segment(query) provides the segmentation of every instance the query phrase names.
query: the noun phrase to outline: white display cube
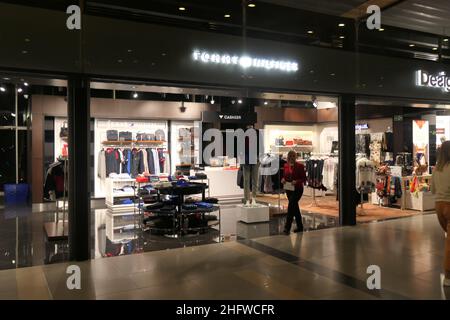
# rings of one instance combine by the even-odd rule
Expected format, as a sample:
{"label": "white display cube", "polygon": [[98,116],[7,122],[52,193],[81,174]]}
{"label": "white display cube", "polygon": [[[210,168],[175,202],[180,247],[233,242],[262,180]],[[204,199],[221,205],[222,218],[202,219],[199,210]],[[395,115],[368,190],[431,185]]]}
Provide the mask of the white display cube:
{"label": "white display cube", "polygon": [[257,206],[251,206],[237,205],[237,210],[236,214],[237,216],[237,220],[240,221],[247,223],[267,222],[270,220],[269,207],[267,206],[258,204]]}
{"label": "white display cube", "polygon": [[252,239],[261,237],[265,237],[270,235],[270,226],[269,222],[261,222],[263,223],[251,224],[241,223],[237,223],[237,235],[243,238],[248,239]]}
{"label": "white display cube", "polygon": [[434,195],[430,192],[419,192],[418,191],[417,196],[408,191],[407,190],[406,197],[406,208],[421,211],[425,211],[434,210],[435,208],[435,199]]}

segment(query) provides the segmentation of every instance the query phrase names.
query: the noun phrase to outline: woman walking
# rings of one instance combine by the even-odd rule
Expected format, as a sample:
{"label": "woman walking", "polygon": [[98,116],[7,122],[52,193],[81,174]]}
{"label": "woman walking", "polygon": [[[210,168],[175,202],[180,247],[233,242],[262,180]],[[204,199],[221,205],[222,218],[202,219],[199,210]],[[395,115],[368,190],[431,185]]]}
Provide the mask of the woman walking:
{"label": "woman walking", "polygon": [[450,235],[449,237],[450,229],[450,141],[444,141],[442,144],[438,152],[437,163],[432,175],[432,186],[431,184],[432,193],[435,194],[435,206],[438,219],[441,226],[446,234],[444,263],[445,277],[443,284],[445,286],[450,286]]}
{"label": "woman walking", "polygon": [[296,161],[297,155],[295,151],[291,150],[288,154],[287,162],[284,166],[284,173],[283,177],[281,181],[284,185],[285,190],[288,198],[288,211],[286,223],[284,230],[284,234],[289,235],[292,224],[294,216],[296,220],[297,227],[294,232],[303,232],[303,226],[302,219],[299,206],[299,202],[302,196],[303,192],[303,186],[306,180],[306,175],[304,166]]}

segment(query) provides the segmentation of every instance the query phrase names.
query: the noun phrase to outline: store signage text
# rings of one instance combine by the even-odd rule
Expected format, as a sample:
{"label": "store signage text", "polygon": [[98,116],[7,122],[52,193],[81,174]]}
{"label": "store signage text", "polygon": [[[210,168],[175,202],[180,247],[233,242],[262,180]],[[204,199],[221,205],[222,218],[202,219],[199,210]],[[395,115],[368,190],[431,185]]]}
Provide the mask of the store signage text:
{"label": "store signage text", "polygon": [[219,118],[225,120],[241,120],[242,118],[242,116],[240,115],[227,115],[219,114]]}
{"label": "store signage text", "polygon": [[222,54],[211,52],[204,51],[200,50],[194,50],[192,56],[194,61],[201,62],[207,64],[227,65],[234,66],[232,65],[239,66],[244,69],[252,68],[255,69],[259,69],[274,70],[288,72],[294,72],[298,71],[299,67],[298,62],[292,61],[278,60],[263,58],[258,58],[245,55],[240,56],[236,55],[226,54]]}
{"label": "store signage text", "polygon": [[364,130],[369,129],[369,127],[368,123],[364,123],[360,124],[356,124],[355,127],[356,130]]}
{"label": "store signage text", "polygon": [[423,70],[418,70],[416,73],[416,85],[421,86],[433,88],[439,88],[446,92],[450,92],[450,77],[445,74],[447,73],[443,72],[438,73],[440,74],[434,75],[430,74],[427,72]]}

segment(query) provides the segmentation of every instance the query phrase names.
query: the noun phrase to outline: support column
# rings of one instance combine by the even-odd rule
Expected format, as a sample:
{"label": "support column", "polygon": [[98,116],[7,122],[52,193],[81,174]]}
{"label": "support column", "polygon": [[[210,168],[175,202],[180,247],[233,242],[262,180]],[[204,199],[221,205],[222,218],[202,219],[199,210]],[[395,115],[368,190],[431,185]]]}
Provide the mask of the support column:
{"label": "support column", "polygon": [[338,112],[339,132],[339,215],[340,225],[356,225],[355,180],[356,163],[355,162],[355,101],[355,96],[349,95],[344,95],[340,97],[340,103]]}
{"label": "support column", "polygon": [[70,260],[80,261],[90,259],[90,185],[89,181],[90,169],[89,165],[90,149],[90,83],[88,78],[80,75],[77,75],[70,78],[68,82],[68,116],[69,138],[69,244]]}

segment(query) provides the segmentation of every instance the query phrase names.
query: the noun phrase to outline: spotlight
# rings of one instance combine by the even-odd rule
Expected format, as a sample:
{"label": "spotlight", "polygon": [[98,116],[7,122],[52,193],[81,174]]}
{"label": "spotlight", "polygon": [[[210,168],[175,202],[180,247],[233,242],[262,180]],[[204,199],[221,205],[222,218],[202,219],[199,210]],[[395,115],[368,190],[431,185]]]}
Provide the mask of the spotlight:
{"label": "spotlight", "polygon": [[339,23],[338,26],[341,27],[345,27],[345,24],[343,23]]}
{"label": "spotlight", "polygon": [[22,88],[18,88],[17,91],[19,93],[20,93],[24,90]]}
{"label": "spotlight", "polygon": [[268,105],[268,101],[264,101],[264,105]]}
{"label": "spotlight", "polygon": [[311,30],[308,30],[307,33],[309,34],[313,34],[315,32]]}
{"label": "spotlight", "polygon": [[229,18],[232,16],[229,14],[225,14],[224,16],[225,18]]}
{"label": "spotlight", "polygon": [[27,86],[30,85],[26,82],[24,82],[24,86]]}
{"label": "spotlight", "polygon": [[409,44],[409,47],[415,47],[415,44]]}
{"label": "spotlight", "polygon": [[136,98],[134,99],[138,98],[138,93],[136,92],[133,93],[133,98]]}
{"label": "spotlight", "polygon": [[242,99],[239,99],[238,102],[240,104],[242,104],[243,100],[242,102]]}
{"label": "spotlight", "polygon": [[185,11],[187,9],[184,7],[179,7],[178,9],[181,11]]}
{"label": "spotlight", "polygon": [[210,102],[211,104],[215,104],[215,101],[213,95]]}
{"label": "spotlight", "polygon": [[6,92],[6,88],[4,86],[0,86],[0,91],[2,92]]}
{"label": "spotlight", "polygon": [[379,31],[382,32],[386,30],[384,28],[380,28]]}
{"label": "spotlight", "polygon": [[23,98],[24,97],[26,99],[28,99],[29,95],[28,94],[24,94]]}
{"label": "spotlight", "polygon": [[345,38],[345,36],[341,36],[338,38],[343,39]]}
{"label": "spotlight", "polygon": [[248,6],[249,7],[253,8],[256,7],[256,4],[253,3],[249,3]]}
{"label": "spotlight", "polygon": [[447,38],[443,39],[444,42],[448,42],[449,40],[450,39]]}

